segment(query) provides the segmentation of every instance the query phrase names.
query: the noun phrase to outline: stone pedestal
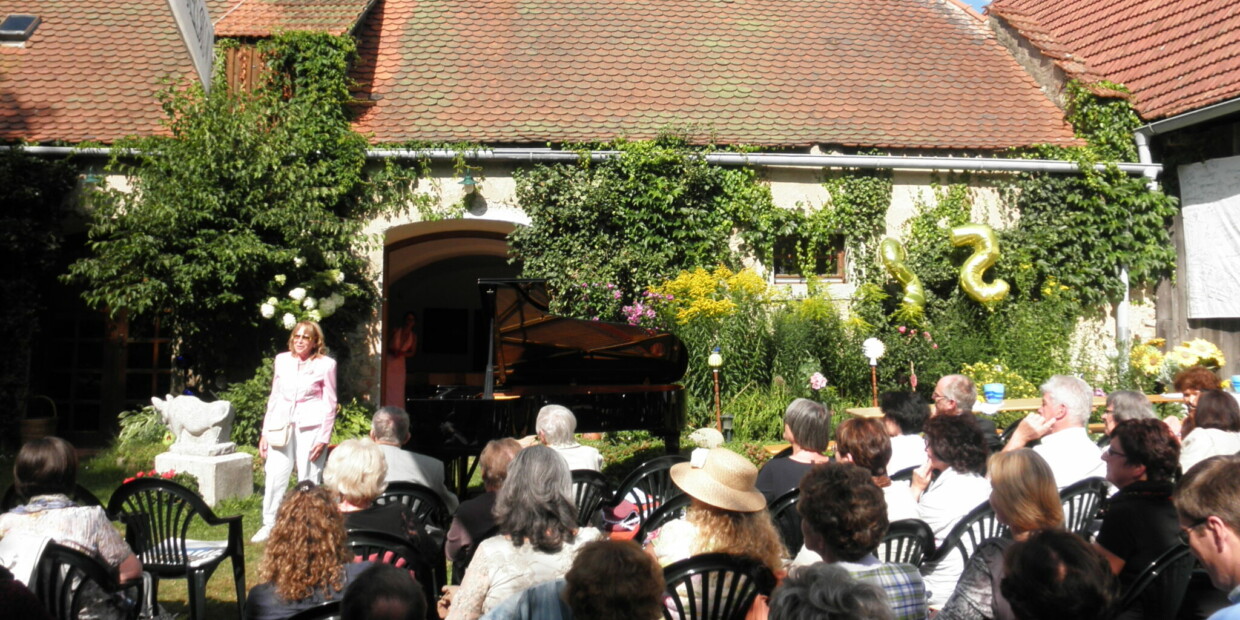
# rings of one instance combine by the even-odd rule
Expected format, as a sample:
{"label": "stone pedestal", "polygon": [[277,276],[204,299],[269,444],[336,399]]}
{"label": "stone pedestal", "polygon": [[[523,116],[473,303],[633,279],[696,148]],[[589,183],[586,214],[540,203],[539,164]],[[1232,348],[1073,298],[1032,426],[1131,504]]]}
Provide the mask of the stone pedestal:
{"label": "stone pedestal", "polygon": [[253,492],[253,482],[252,455],[245,453],[236,453],[213,456],[203,456],[166,452],[155,457],[155,469],[160,472],[172,470],[192,474],[198,479],[199,492],[209,506],[214,507],[222,499],[237,497],[242,498],[250,496]]}

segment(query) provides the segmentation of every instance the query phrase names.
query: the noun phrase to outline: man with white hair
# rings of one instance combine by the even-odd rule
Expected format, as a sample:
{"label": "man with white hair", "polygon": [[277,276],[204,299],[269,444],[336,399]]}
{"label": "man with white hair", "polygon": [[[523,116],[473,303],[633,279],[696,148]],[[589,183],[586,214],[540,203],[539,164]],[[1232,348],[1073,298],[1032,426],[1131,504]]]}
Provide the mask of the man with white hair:
{"label": "man with white hair", "polygon": [[539,441],[557,452],[568,464],[570,470],[588,470],[601,471],[603,460],[601,455],[597,449],[577,443],[574,437],[576,426],[576,418],[569,409],[560,405],[548,405],[540,409],[536,421],[536,430]]}
{"label": "man with white hair", "polygon": [[446,488],[443,462],[433,457],[405,450],[401,447],[410,439],[410,420],[406,411],[400,407],[386,406],[379,409],[373,416],[370,437],[381,448],[388,466],[386,482],[405,481],[421,484],[431,489],[442,498],[449,512],[455,512],[459,502],[458,498]]}
{"label": "man with white hair", "polygon": [[1004,451],[1019,449],[1040,438],[1041,443],[1033,448],[1050,466],[1060,490],[1087,477],[1106,477],[1106,465],[1100,458],[1101,450],[1089,437],[1085,427],[1093,407],[1093,391],[1087,383],[1078,378],[1066,375],[1054,375],[1041,386],[1042,403],[1039,409],[1022,420],[1005,446]]}

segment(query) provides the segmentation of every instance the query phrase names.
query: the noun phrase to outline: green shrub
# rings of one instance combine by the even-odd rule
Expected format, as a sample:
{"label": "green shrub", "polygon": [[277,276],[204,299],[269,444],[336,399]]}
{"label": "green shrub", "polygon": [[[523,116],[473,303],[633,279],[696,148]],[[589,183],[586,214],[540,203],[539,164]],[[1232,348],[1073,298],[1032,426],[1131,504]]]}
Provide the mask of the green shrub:
{"label": "green shrub", "polygon": [[172,443],[168,439],[170,431],[164,424],[160,413],[152,406],[147,406],[138,410],[124,411],[119,414],[119,420],[120,430],[118,438],[118,444],[123,447],[134,445],[146,445],[160,443]]}
{"label": "green shrub", "polygon": [[343,404],[335,419],[331,442],[335,444],[347,439],[368,437],[371,426],[371,420],[374,410],[368,405],[355,398],[347,404]]}
{"label": "green shrub", "polygon": [[235,415],[231,436],[232,441],[239,446],[257,446],[261,431],[261,427],[272,385],[274,358],[266,358],[258,366],[253,377],[245,381],[233,384],[218,395],[219,399],[231,402]]}
{"label": "green shrub", "polygon": [[748,385],[723,405],[724,414],[733,415],[733,442],[767,442],[780,440],[783,435],[783,416],[791,397],[787,387],[778,382],[766,386]]}

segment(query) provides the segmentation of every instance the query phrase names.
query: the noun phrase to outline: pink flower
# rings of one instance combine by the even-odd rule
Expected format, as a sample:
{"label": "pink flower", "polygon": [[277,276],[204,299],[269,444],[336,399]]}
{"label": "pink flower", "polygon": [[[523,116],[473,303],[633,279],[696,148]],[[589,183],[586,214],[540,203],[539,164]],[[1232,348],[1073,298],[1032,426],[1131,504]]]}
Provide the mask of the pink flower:
{"label": "pink flower", "polygon": [[931,340],[931,334],[927,331],[928,332],[923,332],[923,335],[927,341]]}
{"label": "pink flower", "polygon": [[904,326],[899,326],[898,328],[898,332],[902,334],[904,334],[906,331],[906,327]]}
{"label": "pink flower", "polygon": [[613,298],[616,299],[620,299],[622,295],[620,291],[617,290],[613,292]]}
{"label": "pink flower", "polygon": [[933,349],[935,349],[939,348],[937,344],[937,343],[932,345]]}
{"label": "pink flower", "polygon": [[910,331],[910,335],[912,336],[916,336],[918,332],[916,329],[914,329]]}
{"label": "pink flower", "polygon": [[809,384],[812,390],[820,390],[827,385],[827,379],[819,372],[814,372],[809,379]]}

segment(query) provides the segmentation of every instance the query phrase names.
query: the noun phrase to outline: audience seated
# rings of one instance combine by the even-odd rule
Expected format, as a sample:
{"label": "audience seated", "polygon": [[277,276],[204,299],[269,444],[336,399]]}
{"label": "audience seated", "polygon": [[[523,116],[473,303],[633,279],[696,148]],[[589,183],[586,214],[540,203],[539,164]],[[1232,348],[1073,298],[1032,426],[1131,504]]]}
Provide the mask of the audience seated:
{"label": "audience seated", "polygon": [[331,452],[323,472],[324,486],[339,495],[339,510],[344,516],[345,526],[350,530],[378,531],[406,538],[428,559],[436,557],[440,551],[426,532],[423,523],[403,504],[397,501],[382,505],[374,503],[386,487],[386,461],[378,445],[367,439],[350,439],[342,442]]}
{"label": "audience seated", "polygon": [[977,390],[973,381],[967,376],[955,374],[942,377],[938,382],[932,397],[934,408],[932,416],[946,415],[951,416],[968,415],[974,419],[982,433],[988,452],[998,452],[1002,447],[994,421],[989,416],[972,414],[977,397]]}
{"label": "audience seated", "polygon": [[[141,563],[108,518],[103,508],[96,506],[78,506],[69,496],[75,488],[78,461],[75,448],[67,441],[57,436],[30,440],[22,446],[15,461],[13,471],[14,483],[20,496],[29,498],[28,502],[0,516],[0,537],[23,541],[14,559],[32,567],[37,561],[44,539],[70,547],[94,557],[115,570],[121,582],[143,576]],[[94,602],[90,604],[100,618],[123,617],[124,609],[103,590],[95,588],[84,595]]]}
{"label": "audience seated", "polygon": [[815,464],[829,462],[830,458],[824,455],[829,442],[831,430],[831,416],[826,407],[816,401],[800,398],[791,402],[785,411],[783,437],[791,443],[792,452],[790,456],[774,458],[764,464],[756,479],[756,487],[762,493],[768,504],[797,486],[802,476]]}
{"label": "audience seated", "polygon": [[449,513],[454,512],[459,504],[458,498],[445,486],[444,464],[439,459],[405,450],[401,447],[410,439],[410,423],[408,413],[400,407],[387,406],[379,409],[373,416],[370,437],[381,449],[387,464],[386,482],[405,481],[423,485],[433,490],[443,501]]}
{"label": "audience seated", "polygon": [[662,617],[664,590],[663,572],[658,563],[635,542],[619,540],[598,540],[582,546],[571,568],[563,579],[540,584],[510,598],[485,616],[484,620],[571,620],[576,617],[585,620],[654,620]]}
{"label": "audience seated", "polygon": [[[887,476],[890,471],[887,465],[891,454],[891,442],[880,421],[869,418],[851,418],[841,423],[837,431],[837,459],[855,464],[869,472],[873,483],[882,489],[887,506],[888,521],[919,518],[918,508],[910,492],[908,481],[894,482]],[[924,463],[925,451],[923,447],[921,454]]]}
{"label": "audience seated", "polygon": [[1055,529],[1038,532],[1025,541],[1015,543],[1006,554],[1004,564],[1005,577],[1001,580],[1001,590],[1018,620],[1063,620],[1074,619],[1107,620],[1113,617],[1120,591],[1118,581],[1108,569],[1107,562],[1093,546],[1074,534]]}
{"label": "audience seated", "polygon": [[1081,379],[1066,375],[1054,375],[1041,387],[1042,403],[1038,411],[1023,419],[1005,446],[1005,450],[1020,449],[1039,439],[1041,443],[1033,448],[1050,465],[1055,476],[1057,487],[1061,490],[1085,478],[1103,476],[1106,468],[1099,459],[1101,450],[1089,437],[1085,427],[1093,407],[1093,390]]}
{"label": "audience seated", "polygon": [[539,441],[559,454],[567,463],[569,470],[586,470],[601,471],[603,463],[602,457],[598,450],[592,447],[579,444],[574,437],[577,421],[570,409],[559,405],[548,405],[541,408],[536,419],[536,429]]}
{"label": "audience seated", "polygon": [[[914,473],[910,489],[918,503],[919,518],[928,524],[935,534],[935,544],[939,546],[961,518],[988,499],[991,491],[990,483],[984,476],[987,453],[982,434],[972,416],[956,416],[938,415],[927,421],[924,428],[927,442],[928,463]],[[955,553],[946,556],[941,562],[922,566],[931,607],[936,609],[942,606],[953,591],[963,569],[963,560]]]}
{"label": "audience seated", "polygon": [[455,563],[468,562],[478,544],[495,533],[497,528],[493,510],[498,493],[507,476],[510,463],[522,448],[517,440],[510,438],[489,441],[479,456],[479,467],[485,493],[461,503],[454,516],[446,538],[445,552],[448,559]]}
{"label": "audience seated", "polygon": [[1152,405],[1146,396],[1142,392],[1131,390],[1119,390],[1107,395],[1105,412],[1102,417],[1105,427],[1105,433],[1108,437],[1119,422],[1135,419],[1151,419],[1156,417]]}
{"label": "audience seated", "polygon": [[1175,490],[1174,501],[1177,512],[1179,534],[1204,566],[1214,587],[1229,593],[1228,600],[1233,604],[1210,616],[1210,620],[1240,620],[1240,501],[1240,455],[1212,457],[1203,461],[1186,472]]}
{"label": "audience seated", "polygon": [[691,462],[675,464],[670,471],[671,478],[692,500],[684,518],[668,522],[650,538],[648,547],[663,566],[695,555],[713,552],[723,552],[751,557],[761,562],[777,574],[782,571],[783,545],[766,508],[765,498],[756,488],[757,469],[748,459],[725,448],[695,450]]}
{"label": "audience seated", "polygon": [[886,392],[881,394],[879,403],[885,430],[891,439],[892,455],[888,465],[888,473],[894,473],[908,468],[922,465],[925,461],[925,443],[920,434],[925,421],[929,416],[929,407],[916,392]]}
{"label": "audience seated", "polygon": [[836,565],[820,563],[807,566],[796,567],[775,591],[771,599],[769,616],[770,620],[889,620],[896,617],[885,603],[883,590],[877,586],[852,579],[847,571]]}
{"label": "audience seated", "polygon": [[460,587],[449,586],[439,603],[440,616],[453,620],[472,620],[493,609],[510,596],[532,586],[561,577],[568,571],[576,551],[583,545],[601,536],[595,528],[578,528],[568,465],[551,447],[533,446],[519,452],[510,465],[507,478],[497,497],[494,512],[501,536],[493,536],[480,543]]}
{"label": "audience seated", "polygon": [[426,618],[427,602],[422,589],[407,570],[383,563],[373,565],[361,572],[344,592],[341,607],[341,620],[422,620]]}
{"label": "audience seated", "polygon": [[1177,469],[1179,461],[1179,445],[1167,427],[1158,420],[1133,420],[1119,423],[1111,437],[1110,449],[1105,453],[1107,480],[1120,489],[1107,503],[1096,543],[1123,585],[1127,587],[1149,563],[1177,543],[1178,530],[1175,510],[1171,500],[1173,486],[1171,480]]}
{"label": "audience seated", "polygon": [[1194,414],[1183,424],[1180,466],[1182,471],[1186,471],[1198,462],[1213,456],[1234,454],[1240,451],[1240,406],[1230,394],[1219,389],[1201,390]]}
{"label": "audience seated", "polygon": [[[883,493],[872,483],[871,474],[860,467],[846,463],[833,463],[814,467],[801,482],[801,493],[797,508],[801,515],[806,547],[819,555],[824,562],[844,568],[855,580],[881,587],[885,592],[887,602],[895,617],[904,620],[919,620],[926,617],[926,599],[922,576],[913,565],[880,562],[874,554],[889,526]],[[874,424],[882,432],[878,421],[868,420]]]}
{"label": "audience seated", "polygon": [[337,507],[335,493],[324,487],[316,487],[311,481],[302,481],[286,496],[281,504],[259,568],[260,584],[251,589],[246,602],[245,613],[247,620],[277,620],[287,618],[298,612],[341,597],[347,585],[354,581],[369,567],[370,563],[353,563],[345,544],[346,536],[344,520]]}
{"label": "audience seated", "polygon": [[978,620],[982,619],[1011,620],[1015,617],[1000,588],[1000,583],[1004,575],[1003,554],[1014,542],[1028,540],[1033,534],[1045,530],[1063,528],[1064,516],[1054,478],[1049,466],[1037,453],[1028,448],[991,455],[987,465],[992,487],[990,503],[999,521],[1010,527],[1012,538],[993,538],[979,546],[969,560],[953,594],[935,618],[939,620]]}

